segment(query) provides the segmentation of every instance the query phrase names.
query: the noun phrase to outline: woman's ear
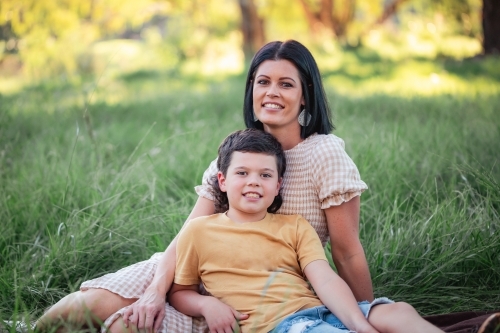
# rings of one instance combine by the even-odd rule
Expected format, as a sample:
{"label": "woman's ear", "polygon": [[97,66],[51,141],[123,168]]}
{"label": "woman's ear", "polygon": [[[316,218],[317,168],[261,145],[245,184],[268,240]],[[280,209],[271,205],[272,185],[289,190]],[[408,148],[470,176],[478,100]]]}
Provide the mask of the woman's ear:
{"label": "woman's ear", "polygon": [[217,175],[218,183],[219,183],[219,187],[222,192],[226,192],[225,179],[225,177],[222,172],[219,171]]}

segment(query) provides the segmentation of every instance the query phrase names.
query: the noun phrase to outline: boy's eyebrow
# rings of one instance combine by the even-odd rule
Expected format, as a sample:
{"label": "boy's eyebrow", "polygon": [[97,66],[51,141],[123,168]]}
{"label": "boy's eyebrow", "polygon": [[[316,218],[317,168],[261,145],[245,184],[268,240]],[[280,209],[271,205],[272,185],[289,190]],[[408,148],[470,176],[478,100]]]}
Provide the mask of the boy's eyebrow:
{"label": "boy's eyebrow", "polygon": [[[262,171],[262,170],[266,171],[277,172],[277,170],[276,169],[268,168],[261,168],[263,169],[258,169]],[[238,169],[247,169],[248,167],[244,165],[242,166],[236,166],[233,168]]]}

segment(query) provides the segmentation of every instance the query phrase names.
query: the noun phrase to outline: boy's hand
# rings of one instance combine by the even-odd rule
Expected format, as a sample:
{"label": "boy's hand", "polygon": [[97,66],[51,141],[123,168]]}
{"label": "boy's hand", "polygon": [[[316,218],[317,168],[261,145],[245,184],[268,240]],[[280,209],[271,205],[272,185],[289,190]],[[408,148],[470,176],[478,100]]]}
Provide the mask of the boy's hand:
{"label": "boy's hand", "polygon": [[237,322],[248,318],[248,314],[243,314],[235,310],[231,307],[220,301],[214,297],[206,296],[205,299],[205,303],[202,308],[202,313],[208,325],[210,333],[227,333],[240,332],[239,323]]}

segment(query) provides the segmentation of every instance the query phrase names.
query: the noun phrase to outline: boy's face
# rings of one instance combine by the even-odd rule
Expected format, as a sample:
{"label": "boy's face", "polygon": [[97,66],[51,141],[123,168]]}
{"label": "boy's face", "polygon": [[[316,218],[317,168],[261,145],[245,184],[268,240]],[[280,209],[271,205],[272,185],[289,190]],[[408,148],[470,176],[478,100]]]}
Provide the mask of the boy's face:
{"label": "boy's face", "polygon": [[258,153],[238,152],[234,152],[226,176],[219,172],[218,177],[220,189],[228,194],[229,207],[228,216],[236,222],[255,222],[263,219],[267,213],[267,209],[272,203],[279,192],[280,186],[280,181],[277,169],[277,164],[275,156]]}

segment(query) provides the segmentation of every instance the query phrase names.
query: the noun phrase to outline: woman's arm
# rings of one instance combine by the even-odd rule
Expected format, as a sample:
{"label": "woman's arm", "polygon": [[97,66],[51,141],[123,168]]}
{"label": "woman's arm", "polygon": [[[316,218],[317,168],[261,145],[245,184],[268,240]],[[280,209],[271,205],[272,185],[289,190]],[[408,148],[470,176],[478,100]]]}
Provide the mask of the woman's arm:
{"label": "woman's arm", "polygon": [[[124,312],[123,319],[125,324],[131,323],[136,325],[140,329],[145,328],[149,329],[154,327],[155,331],[159,329],[165,315],[165,309],[166,295],[172,284],[174,278],[176,259],[176,253],[177,235],[169,245],[160,258],[152,281],[141,298],[134,303]],[[188,221],[194,218],[213,214],[215,209],[213,201],[202,197],[199,197],[196,203],[186,221]]]}
{"label": "woman's arm", "polygon": [[374,298],[371,278],[364,250],[359,239],[360,196],[356,196],[349,201],[345,202],[338,206],[333,206],[324,210],[326,215],[331,243],[333,261],[341,278],[345,281],[358,301],[372,301]]}
{"label": "woman's arm", "polygon": [[173,284],[169,294],[169,302],[175,309],[187,315],[194,317],[205,317],[209,328],[210,332],[234,332],[239,331],[238,320],[248,319],[248,315],[240,313],[212,296],[199,295],[197,285],[183,285]]}
{"label": "woman's arm", "polygon": [[317,260],[310,263],[305,267],[304,272],[319,298],[326,307],[349,329],[357,332],[370,333],[378,333],[368,322],[359,308],[357,303],[351,290],[345,282],[334,272],[326,261],[322,260]]}

